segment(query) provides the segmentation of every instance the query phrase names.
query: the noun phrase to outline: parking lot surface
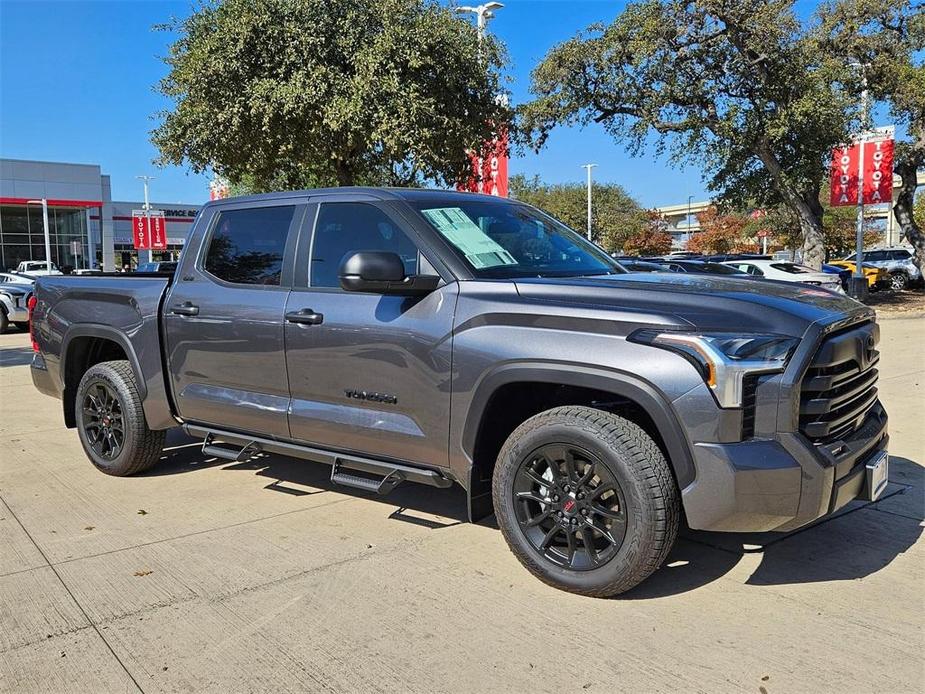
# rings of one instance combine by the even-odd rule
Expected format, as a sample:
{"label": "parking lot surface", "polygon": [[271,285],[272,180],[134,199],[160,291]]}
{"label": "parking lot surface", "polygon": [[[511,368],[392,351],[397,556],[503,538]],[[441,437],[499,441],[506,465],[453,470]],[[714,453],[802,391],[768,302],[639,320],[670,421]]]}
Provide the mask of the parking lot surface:
{"label": "parking lot surface", "polygon": [[858,692],[922,692],[925,681],[925,546],[922,541],[925,477],[925,320],[916,316],[882,321],[881,396],[891,416],[891,483],[880,502],[855,502],[831,519],[784,538],[684,532],[666,565],[636,590],[611,600],[587,599],[548,588],[521,568],[492,522],[466,524],[463,492],[406,485],[384,499],[332,488],[327,467],[270,455],[237,465],[203,458],[198,444],[173,431],[161,464],[145,476],[120,479],[99,474],[85,458],[75,432],[63,428],[60,403],[35,391],[28,372],[31,352],[26,334],[0,335],[0,692],[212,691],[425,692]]}

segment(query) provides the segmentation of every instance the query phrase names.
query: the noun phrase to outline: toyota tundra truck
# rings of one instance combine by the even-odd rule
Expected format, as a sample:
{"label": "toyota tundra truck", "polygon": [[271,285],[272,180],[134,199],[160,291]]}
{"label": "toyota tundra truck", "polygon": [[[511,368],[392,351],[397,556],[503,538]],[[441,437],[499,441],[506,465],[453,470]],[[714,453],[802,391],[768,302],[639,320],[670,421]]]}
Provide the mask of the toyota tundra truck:
{"label": "toyota tundra truck", "polygon": [[688,274],[628,273],[606,253],[542,211],[514,200],[438,190],[341,188],[260,195],[208,202],[199,213],[174,274],[39,277],[31,304],[32,376],[38,390],[61,399],[65,426],[76,429],[86,455],[102,473],[121,476],[143,473],[158,462],[168,429],[178,426],[203,441],[203,455],[238,462],[263,452],[328,463],[333,484],[381,495],[404,483],[464,488],[472,522],[494,513],[504,538],[526,569],[553,586],[591,596],[610,596],[630,589],[656,570],[668,555],[681,524],[710,531],[791,531],[837,510],[855,498],[876,499],[887,483],[887,416],[877,397],[878,329],[872,310],[846,297],[813,286]]}

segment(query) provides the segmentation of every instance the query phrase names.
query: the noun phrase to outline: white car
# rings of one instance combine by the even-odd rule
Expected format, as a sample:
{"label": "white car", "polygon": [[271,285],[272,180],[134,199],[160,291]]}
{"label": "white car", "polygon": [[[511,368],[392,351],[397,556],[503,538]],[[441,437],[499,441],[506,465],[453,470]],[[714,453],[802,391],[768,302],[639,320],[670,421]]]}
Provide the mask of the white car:
{"label": "white car", "polygon": [[723,263],[754,276],[780,281],[809,284],[843,294],[844,292],[838,275],[821,272],[803,265],[771,259],[772,260],[751,260],[727,261]]}
{"label": "white car", "polygon": [[47,261],[21,261],[17,267],[16,272],[23,273],[35,276],[58,275],[62,274],[53,262],[51,265],[51,269],[49,272]]}
{"label": "white car", "polygon": [[29,330],[28,303],[29,298],[32,294],[32,286],[25,284],[17,283],[0,284],[0,333],[4,333],[10,324],[14,324],[19,329],[25,331]]}
{"label": "white car", "polygon": [[14,273],[16,272],[0,272],[0,284],[17,284],[32,285],[35,281],[35,277]]}

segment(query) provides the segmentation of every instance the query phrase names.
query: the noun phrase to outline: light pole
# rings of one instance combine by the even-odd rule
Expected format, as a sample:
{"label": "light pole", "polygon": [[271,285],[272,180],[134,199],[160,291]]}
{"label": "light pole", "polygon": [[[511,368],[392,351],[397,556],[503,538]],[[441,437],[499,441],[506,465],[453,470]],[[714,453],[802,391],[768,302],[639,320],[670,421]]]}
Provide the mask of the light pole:
{"label": "light pole", "polygon": [[691,226],[691,206],[694,195],[689,195],[687,199],[687,214],[686,237],[687,235],[686,243],[689,243],[692,237]]}
{"label": "light pole", "polygon": [[[150,235],[150,214],[149,191],[149,182],[156,178],[152,176],[143,175],[135,177],[143,182],[144,192],[144,203],[143,207],[145,211],[147,233]],[[139,264],[144,263],[151,262],[152,258],[151,249],[144,251],[139,250]],[[142,253],[146,254],[143,257]]]}
{"label": "light pole", "polygon": [[589,242],[592,238],[592,174],[591,172],[592,168],[597,166],[597,164],[590,163],[580,166],[586,169],[587,175],[587,235]]}
{"label": "light pole", "polygon": [[868,101],[868,88],[865,68],[866,64],[853,60],[849,65],[860,71],[862,92],[860,96],[861,116],[858,157],[859,162],[857,188],[858,188],[856,234],[855,273],[852,278],[851,289],[851,295],[860,299],[866,294],[867,284],[862,265],[863,261],[864,211],[863,199],[864,157],[865,140],[869,126]]}
{"label": "light pole", "polygon": [[51,249],[48,216],[48,208],[47,199],[43,197],[42,199],[32,200],[28,200],[26,204],[42,204],[43,217],[44,235],[46,261],[46,269],[49,275],[52,273]]}
{"label": "light pole", "polygon": [[460,13],[472,13],[476,15],[479,46],[479,56],[481,59],[481,47],[487,28],[487,21],[494,17],[494,11],[505,7],[502,3],[493,1],[476,6],[460,6],[455,8],[455,12]]}

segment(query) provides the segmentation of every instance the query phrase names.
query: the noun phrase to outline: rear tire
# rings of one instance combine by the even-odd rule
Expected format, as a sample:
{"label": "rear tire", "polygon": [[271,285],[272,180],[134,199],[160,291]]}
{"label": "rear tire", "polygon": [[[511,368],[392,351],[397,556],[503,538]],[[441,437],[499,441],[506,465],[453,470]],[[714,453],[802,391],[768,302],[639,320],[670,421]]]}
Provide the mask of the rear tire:
{"label": "rear tire", "polygon": [[86,455],[99,470],[112,476],[129,476],[149,469],[158,462],[165,442],[166,430],[151,431],[147,426],[134,374],[128,361],[120,360],[99,363],[91,367],[83,376],[77,389],[75,407],[78,434]]}
{"label": "rear tire", "polygon": [[680,495],[666,459],[650,436],[637,425],[616,415],[587,407],[570,406],[552,409],[528,419],[513,432],[501,450],[493,475],[493,500],[498,522],[510,549],[530,572],[551,586],[588,596],[605,597],[622,593],[639,584],[662,564],[676,540],[680,515]]}

